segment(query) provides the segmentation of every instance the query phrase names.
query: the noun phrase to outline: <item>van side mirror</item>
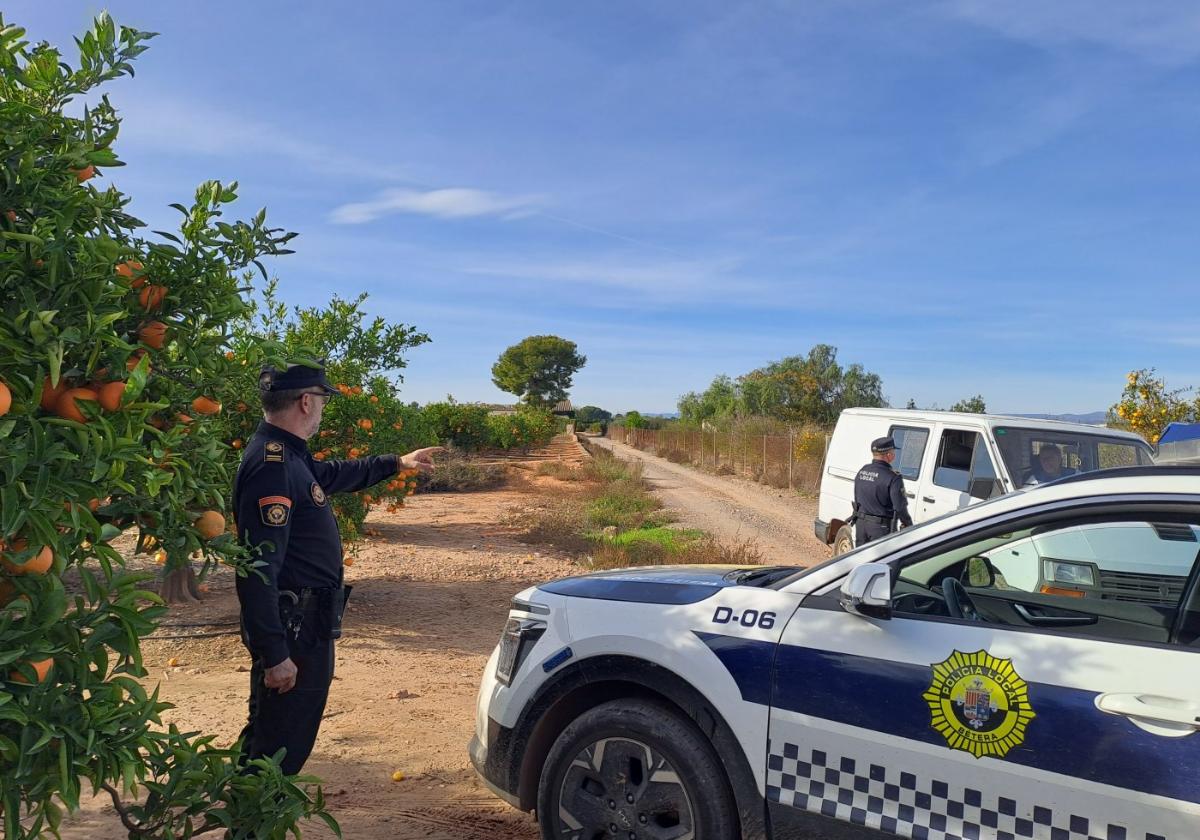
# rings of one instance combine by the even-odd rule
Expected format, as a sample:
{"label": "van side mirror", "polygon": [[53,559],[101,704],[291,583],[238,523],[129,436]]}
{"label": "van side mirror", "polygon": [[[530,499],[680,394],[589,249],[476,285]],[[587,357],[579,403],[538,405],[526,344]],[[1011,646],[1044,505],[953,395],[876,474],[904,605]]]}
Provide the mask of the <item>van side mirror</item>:
{"label": "van side mirror", "polygon": [[886,620],[891,619],[891,569],[885,565],[867,564],[854,568],[842,586],[840,604],[847,612],[865,617]]}
{"label": "van side mirror", "polygon": [[972,478],[969,483],[968,490],[968,495],[973,498],[984,500],[991,498],[999,493],[1000,489],[998,480],[990,478]]}

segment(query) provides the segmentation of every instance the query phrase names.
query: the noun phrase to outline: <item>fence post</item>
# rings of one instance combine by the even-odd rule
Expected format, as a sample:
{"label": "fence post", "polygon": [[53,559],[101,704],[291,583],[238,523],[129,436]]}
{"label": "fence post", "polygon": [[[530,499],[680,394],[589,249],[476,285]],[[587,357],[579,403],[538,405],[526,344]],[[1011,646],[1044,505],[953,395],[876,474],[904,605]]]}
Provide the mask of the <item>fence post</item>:
{"label": "fence post", "polygon": [[762,448],[763,462],[762,464],[761,483],[769,484],[768,477],[767,460],[768,454],[767,450],[768,444],[768,435],[764,433],[763,435]]}
{"label": "fence post", "polygon": [[791,490],[794,488],[793,481],[794,448],[794,429],[789,426],[788,461],[788,489]]}

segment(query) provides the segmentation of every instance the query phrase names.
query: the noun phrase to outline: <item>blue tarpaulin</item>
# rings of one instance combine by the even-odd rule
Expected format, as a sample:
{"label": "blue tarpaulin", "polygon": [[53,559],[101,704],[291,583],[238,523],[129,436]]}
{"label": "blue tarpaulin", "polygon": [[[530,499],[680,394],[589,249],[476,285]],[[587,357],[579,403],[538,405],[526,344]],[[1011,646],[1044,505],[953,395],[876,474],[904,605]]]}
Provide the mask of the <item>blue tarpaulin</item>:
{"label": "blue tarpaulin", "polygon": [[1159,441],[1160,445],[1170,443],[1200,439],[1200,423],[1187,423],[1173,422],[1168,424]]}

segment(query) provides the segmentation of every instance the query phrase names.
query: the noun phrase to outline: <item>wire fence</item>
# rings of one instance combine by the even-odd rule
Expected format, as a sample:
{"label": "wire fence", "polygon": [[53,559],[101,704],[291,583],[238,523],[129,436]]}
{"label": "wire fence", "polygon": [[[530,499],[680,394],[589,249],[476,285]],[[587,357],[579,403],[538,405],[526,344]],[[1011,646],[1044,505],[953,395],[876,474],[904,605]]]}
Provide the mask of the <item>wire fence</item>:
{"label": "wire fence", "polygon": [[787,488],[815,496],[819,491],[822,468],[830,437],[826,430],[810,427],[788,429],[787,433],[765,434],[746,429],[708,430],[648,429],[609,425],[606,437],[674,462],[725,475],[741,476],[779,489]]}

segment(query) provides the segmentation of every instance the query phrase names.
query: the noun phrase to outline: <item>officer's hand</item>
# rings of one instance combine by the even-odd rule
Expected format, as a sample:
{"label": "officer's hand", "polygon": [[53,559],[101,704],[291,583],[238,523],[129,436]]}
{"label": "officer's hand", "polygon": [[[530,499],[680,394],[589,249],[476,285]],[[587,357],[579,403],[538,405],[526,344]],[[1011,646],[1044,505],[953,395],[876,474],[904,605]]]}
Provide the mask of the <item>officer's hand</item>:
{"label": "officer's hand", "polygon": [[265,670],[264,683],[267,688],[277,690],[280,694],[285,693],[295,686],[297,673],[297,668],[292,659],[288,658],[274,666]]}
{"label": "officer's hand", "polygon": [[400,469],[415,469],[423,473],[430,473],[434,468],[433,455],[446,452],[443,447],[435,446],[419,449],[402,456],[400,460]]}

